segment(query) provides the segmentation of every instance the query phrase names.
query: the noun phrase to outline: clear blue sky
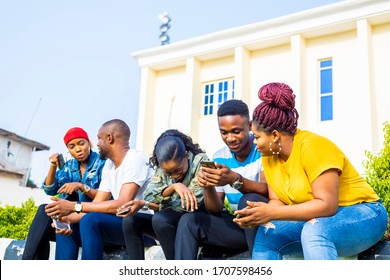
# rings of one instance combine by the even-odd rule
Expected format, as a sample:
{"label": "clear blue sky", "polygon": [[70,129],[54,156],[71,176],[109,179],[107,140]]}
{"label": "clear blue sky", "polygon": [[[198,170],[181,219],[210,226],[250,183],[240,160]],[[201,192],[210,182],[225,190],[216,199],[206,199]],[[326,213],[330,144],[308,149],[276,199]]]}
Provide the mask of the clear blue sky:
{"label": "clear blue sky", "polygon": [[[125,120],[135,135],[137,123],[139,83],[140,74],[137,61],[129,55],[133,52],[159,46],[159,21],[156,17],[166,10],[172,18],[171,27],[168,33],[171,39],[171,43],[235,27],[253,23],[336,2],[341,0],[211,0],[111,0],[0,0],[0,127],[51,147],[50,151],[34,153],[31,174],[31,178],[39,185],[43,181],[49,166],[48,157],[55,151],[67,153],[62,138],[67,129],[74,126],[80,126],[87,130],[93,143],[96,143],[96,135],[101,124],[116,117]],[[135,146],[135,137],[132,137],[131,146]]]}

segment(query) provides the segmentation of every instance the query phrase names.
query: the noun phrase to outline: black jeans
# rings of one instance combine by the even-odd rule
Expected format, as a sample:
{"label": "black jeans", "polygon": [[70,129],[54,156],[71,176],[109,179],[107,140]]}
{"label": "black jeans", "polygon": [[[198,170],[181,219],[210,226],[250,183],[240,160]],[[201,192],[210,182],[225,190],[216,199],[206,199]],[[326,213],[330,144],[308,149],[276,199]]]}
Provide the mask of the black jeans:
{"label": "black jeans", "polygon": [[[179,260],[195,260],[198,256],[198,250],[200,246],[214,246],[236,250],[250,250],[252,253],[253,246],[257,231],[257,227],[250,229],[243,229],[239,227],[239,225],[233,222],[234,216],[226,212],[219,215],[210,214],[204,211],[196,211],[198,212],[187,213],[181,217],[177,230],[175,246],[175,258]],[[246,201],[261,201],[266,202],[269,200],[256,193],[251,193],[249,194],[245,194],[241,199],[238,208],[240,209],[247,206]]]}
{"label": "black jeans", "polygon": [[[145,260],[144,247],[154,245],[157,243],[150,242],[151,238],[155,239],[156,236],[152,227],[152,219],[153,215],[149,214],[141,213],[136,213],[135,215],[131,215],[123,219],[122,224],[122,229],[126,245],[126,249],[130,260]],[[148,236],[149,244],[145,244],[145,237]]]}
{"label": "black jeans", "polygon": [[[50,255],[50,241],[55,241],[56,239],[55,229],[51,227],[52,219],[46,214],[45,209],[46,203],[39,206],[35,216],[30,226],[28,234],[25,245],[24,251],[22,256],[22,260],[48,260]],[[74,201],[78,201],[78,196],[77,191],[68,196],[66,200]]]}
{"label": "black jeans", "polygon": [[55,241],[55,229],[51,227],[52,219],[46,214],[45,209],[46,203],[39,206],[35,216],[30,227],[26,241],[24,251],[22,256],[22,260],[48,260],[50,252],[50,241]]}
{"label": "black jeans", "polygon": [[122,228],[126,244],[127,251],[130,259],[135,260],[144,260],[144,246],[148,246],[145,242],[147,237],[153,238],[159,241],[165,256],[166,260],[173,260],[175,256],[174,248],[175,244],[177,226],[181,217],[185,212],[179,212],[168,209],[164,210],[160,210],[153,215],[141,213],[129,216],[123,219]]}
{"label": "black jeans", "polygon": [[[242,209],[246,207],[247,207],[246,201],[257,202],[263,202],[268,203],[269,199],[259,194],[255,193],[247,193],[242,196],[240,200],[238,205],[238,209]],[[258,227],[253,227],[255,228],[245,228],[244,230],[247,243],[249,252],[250,252],[251,256],[252,254],[255,238],[257,233]]]}

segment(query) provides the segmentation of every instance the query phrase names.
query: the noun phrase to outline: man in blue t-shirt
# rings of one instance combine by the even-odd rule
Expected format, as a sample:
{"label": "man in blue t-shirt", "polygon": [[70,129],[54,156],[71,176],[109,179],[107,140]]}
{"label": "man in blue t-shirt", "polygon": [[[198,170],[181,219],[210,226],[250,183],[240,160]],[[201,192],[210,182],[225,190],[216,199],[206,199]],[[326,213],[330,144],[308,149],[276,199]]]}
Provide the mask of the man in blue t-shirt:
{"label": "man in blue t-shirt", "polygon": [[216,169],[209,167],[202,167],[198,175],[199,185],[205,187],[204,196],[205,211],[199,211],[183,215],[179,223],[176,236],[175,259],[197,259],[198,246],[205,246],[209,245],[240,250],[252,250],[257,228],[242,229],[234,221],[234,211],[246,207],[246,201],[259,201],[268,202],[267,185],[262,171],[261,156],[256,149],[251,132],[251,126],[248,107],[242,100],[228,100],[222,104],[218,110],[218,124],[221,136],[226,146],[215,153],[213,157]]}

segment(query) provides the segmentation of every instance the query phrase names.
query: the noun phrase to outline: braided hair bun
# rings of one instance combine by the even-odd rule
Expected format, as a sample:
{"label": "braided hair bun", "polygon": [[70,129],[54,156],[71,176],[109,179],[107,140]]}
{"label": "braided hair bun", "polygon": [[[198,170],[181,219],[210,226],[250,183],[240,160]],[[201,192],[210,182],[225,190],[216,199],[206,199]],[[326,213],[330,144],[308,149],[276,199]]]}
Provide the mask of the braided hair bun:
{"label": "braided hair bun", "polygon": [[258,98],[262,101],[255,109],[253,113],[253,121],[257,122],[260,128],[270,133],[271,131],[276,130],[282,131],[292,135],[294,135],[296,131],[299,114],[295,108],[295,96],[292,89],[287,84],[276,82],[272,82],[261,87],[258,93]]}
{"label": "braided hair bun", "polygon": [[288,85],[281,83],[271,83],[265,85],[261,87],[258,93],[258,98],[267,104],[267,105],[277,107],[283,110],[290,110],[294,109],[295,105],[295,96],[292,89]]}

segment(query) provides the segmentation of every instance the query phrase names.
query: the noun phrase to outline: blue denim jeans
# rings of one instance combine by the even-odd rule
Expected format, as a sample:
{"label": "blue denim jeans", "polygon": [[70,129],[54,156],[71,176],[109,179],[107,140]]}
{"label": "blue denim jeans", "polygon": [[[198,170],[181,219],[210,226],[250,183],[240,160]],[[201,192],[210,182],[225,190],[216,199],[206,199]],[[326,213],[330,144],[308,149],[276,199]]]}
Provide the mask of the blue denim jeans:
{"label": "blue denim jeans", "polygon": [[339,207],[337,212],[334,216],[316,218],[306,222],[302,221],[292,221],[276,220],[271,222],[276,226],[274,228],[259,226],[255,241],[252,258],[260,260],[278,260],[282,259],[284,254],[290,254],[292,253],[303,254],[304,258],[310,260],[335,260],[340,256],[345,257],[355,255],[367,249],[377,243],[382,237],[387,227],[388,221],[388,215],[386,209],[380,201],[377,202],[356,204],[351,206]]}
{"label": "blue denim jeans", "polygon": [[83,247],[81,259],[86,260],[103,260],[104,246],[125,246],[125,242],[122,230],[122,218],[116,216],[111,214],[93,212],[91,213],[87,213],[80,221],[80,223],[71,225],[73,231],[71,235],[68,236],[57,234],[56,239],[56,260],[77,260],[79,247]]}

